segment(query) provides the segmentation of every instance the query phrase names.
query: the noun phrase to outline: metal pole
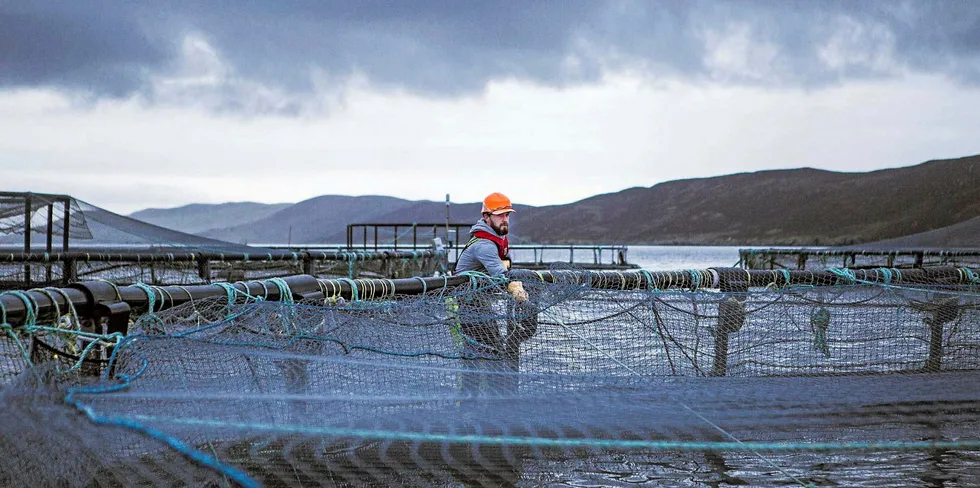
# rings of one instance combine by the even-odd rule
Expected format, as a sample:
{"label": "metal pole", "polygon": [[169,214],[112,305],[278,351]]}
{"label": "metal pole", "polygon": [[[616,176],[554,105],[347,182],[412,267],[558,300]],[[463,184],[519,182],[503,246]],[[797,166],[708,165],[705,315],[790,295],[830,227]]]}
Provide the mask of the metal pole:
{"label": "metal pole", "polygon": [[[32,193],[27,193],[25,197],[25,209],[24,232],[24,252],[30,255],[31,249],[31,239],[32,197]],[[30,265],[25,263],[24,270],[26,288],[30,288],[31,280],[31,269]]]}
{"label": "metal pole", "polygon": [[71,199],[66,199],[62,202],[64,206],[63,227],[63,237],[62,244],[63,252],[67,252],[69,247],[70,212],[71,204]]}
{"label": "metal pole", "polygon": [[[47,234],[46,239],[46,251],[49,256],[52,252],[53,240],[53,209],[54,205],[52,201],[47,207],[47,226],[46,230]],[[46,282],[51,283],[51,276],[52,270],[50,262],[46,264]]]}

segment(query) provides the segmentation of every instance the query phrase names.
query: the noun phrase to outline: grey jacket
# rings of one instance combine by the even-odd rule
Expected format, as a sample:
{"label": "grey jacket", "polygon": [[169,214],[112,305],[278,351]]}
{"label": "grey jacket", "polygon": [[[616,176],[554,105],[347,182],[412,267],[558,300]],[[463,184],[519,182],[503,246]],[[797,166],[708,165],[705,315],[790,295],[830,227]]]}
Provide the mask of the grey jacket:
{"label": "grey jacket", "polygon": [[[458,257],[455,272],[476,271],[485,273],[492,276],[498,276],[504,274],[507,270],[499,256],[496,244],[488,239],[479,239],[467,247]],[[483,231],[501,237],[486,223],[482,219],[470,228],[470,235],[478,231]]]}

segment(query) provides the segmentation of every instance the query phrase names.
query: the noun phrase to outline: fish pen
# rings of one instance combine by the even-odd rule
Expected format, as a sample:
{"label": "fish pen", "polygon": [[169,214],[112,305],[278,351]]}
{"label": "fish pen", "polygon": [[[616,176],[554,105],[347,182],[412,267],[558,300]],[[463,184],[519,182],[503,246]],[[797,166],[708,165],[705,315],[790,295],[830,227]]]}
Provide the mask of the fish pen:
{"label": "fish pen", "polygon": [[120,284],[140,282],[155,285],[187,285],[274,278],[302,274],[324,277],[378,277],[395,278],[433,274],[447,270],[446,252],[431,247],[408,250],[370,250],[328,249],[296,251],[243,245],[177,231],[117,214],[66,195],[32,193],[0,192],[0,290],[65,285],[78,281],[105,280]]}
{"label": "fish pen", "polygon": [[831,267],[840,267],[852,269],[887,268],[896,268],[903,269],[941,266],[968,267],[980,267],[980,249],[889,249],[853,246],[845,248],[752,248],[739,250],[739,265],[744,268],[756,270],[775,269],[823,269]]}
{"label": "fish pen", "polygon": [[255,248],[247,252],[238,251],[218,252],[203,251],[197,252],[176,250],[169,252],[147,249],[100,249],[47,253],[0,252],[0,289],[22,289],[31,287],[64,286],[77,281],[106,280],[119,284],[126,284],[139,282],[156,285],[181,285],[263,279],[305,274],[321,277],[376,277],[397,278],[432,274],[448,270],[445,250],[432,249],[412,251],[286,251]]}
{"label": "fish pen", "polygon": [[[5,486],[501,486],[664,484],[782,486],[975,486],[980,483],[980,274],[972,268],[773,270],[718,268],[668,272],[555,269],[544,271],[514,270],[507,279],[476,274],[406,279],[320,279],[310,276],[192,286],[117,285],[103,281],[0,293],[3,320],[0,457],[0,482]],[[521,280],[530,298],[518,303],[502,291],[505,280]]]}

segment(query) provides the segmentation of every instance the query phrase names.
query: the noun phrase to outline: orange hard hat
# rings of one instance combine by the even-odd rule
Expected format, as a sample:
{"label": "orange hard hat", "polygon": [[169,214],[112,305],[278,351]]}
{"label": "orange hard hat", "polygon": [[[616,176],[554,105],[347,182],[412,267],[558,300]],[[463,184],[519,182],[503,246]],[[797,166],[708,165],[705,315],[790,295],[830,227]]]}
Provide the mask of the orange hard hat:
{"label": "orange hard hat", "polygon": [[510,198],[498,192],[494,192],[487,196],[483,201],[482,213],[489,213],[496,215],[515,211],[511,204]]}

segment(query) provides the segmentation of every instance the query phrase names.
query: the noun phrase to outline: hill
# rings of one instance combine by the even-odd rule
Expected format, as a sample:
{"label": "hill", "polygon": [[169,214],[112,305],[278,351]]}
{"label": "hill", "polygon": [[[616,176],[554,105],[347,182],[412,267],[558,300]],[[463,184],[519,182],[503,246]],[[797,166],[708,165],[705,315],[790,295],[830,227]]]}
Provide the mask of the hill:
{"label": "hill", "polygon": [[[296,244],[333,243],[345,241],[346,224],[353,222],[361,222],[417,204],[417,202],[386,196],[361,196],[353,197],[345,196],[327,195],[306,200],[279,210],[259,219],[233,226],[217,228],[221,221],[215,221],[212,229],[199,234],[211,238],[240,243],[292,243]],[[342,236],[338,241],[336,235]]]}
{"label": "hill", "polygon": [[863,173],[839,173],[808,168],[747,173],[716,177],[665,182],[649,188],[633,188],[616,193],[601,195],[567,205],[541,208],[521,221],[521,229],[532,229],[531,237],[541,242],[548,235],[561,242],[620,242],[638,244],[841,245],[876,241],[929,231],[958,223],[980,215],[980,195],[975,189],[980,182],[980,155],[957,159],[930,161],[916,166]]}
{"label": "hill", "polygon": [[[693,244],[706,245],[843,245],[881,241],[935,230],[965,222],[980,214],[980,155],[955,159],[930,161],[915,166],[862,173],[844,173],[807,168],[767,171],[673,181],[600,195],[569,204],[539,207],[519,206],[513,225],[513,242],[559,243]],[[301,243],[344,242],[346,224],[370,222],[386,223],[443,222],[446,217],[444,202],[411,201],[381,196],[349,197],[336,195],[319,197],[282,208],[261,218],[224,227],[221,219],[214,220],[213,229],[198,234],[234,242],[271,243]],[[479,203],[452,204],[450,221],[468,223],[478,219]],[[972,239],[972,232],[959,230],[956,246],[980,247],[980,238]],[[944,247],[943,233],[922,236],[920,245]]]}
{"label": "hill", "polygon": [[170,209],[163,209],[151,208],[132,213],[130,217],[152,224],[189,233],[197,233],[213,229],[218,222],[226,226],[234,226],[251,222],[263,218],[291,205],[287,203],[273,204],[266,204],[251,202],[232,202],[220,204],[192,204]]}

